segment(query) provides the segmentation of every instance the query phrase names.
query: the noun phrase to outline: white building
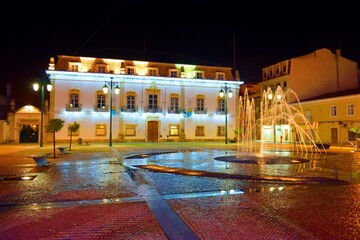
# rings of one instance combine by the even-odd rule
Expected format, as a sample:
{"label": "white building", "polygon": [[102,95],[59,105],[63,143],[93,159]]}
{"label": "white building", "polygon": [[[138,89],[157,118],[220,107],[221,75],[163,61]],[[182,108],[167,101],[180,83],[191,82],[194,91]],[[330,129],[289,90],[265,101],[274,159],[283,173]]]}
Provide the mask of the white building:
{"label": "white building", "polygon": [[[56,118],[64,120],[65,124],[62,130],[56,133],[56,141],[68,141],[70,135],[67,127],[75,122],[81,125],[75,136],[87,142],[102,142],[106,141],[123,142],[135,141],[144,142],[185,141],[224,141],[227,134],[229,140],[234,138],[234,131],[237,127],[239,87],[243,82],[234,76],[231,68],[225,67],[194,65],[98,58],[62,55],[50,59],[48,73],[54,88],[50,94],[50,102],[49,119]],[[233,93],[232,98],[219,96],[219,91],[225,88]],[[102,89],[105,84],[109,87],[109,93],[105,94]],[[118,88],[119,94],[114,93]],[[228,111],[226,115],[226,104]]]}

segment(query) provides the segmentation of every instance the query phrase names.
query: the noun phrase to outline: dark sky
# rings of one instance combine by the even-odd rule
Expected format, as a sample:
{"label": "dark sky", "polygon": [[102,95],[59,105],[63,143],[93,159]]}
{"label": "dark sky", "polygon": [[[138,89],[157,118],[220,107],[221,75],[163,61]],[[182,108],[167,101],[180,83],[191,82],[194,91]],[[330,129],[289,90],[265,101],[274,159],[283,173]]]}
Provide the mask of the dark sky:
{"label": "dark sky", "polygon": [[1,83],[3,92],[5,83],[11,83],[13,87],[13,97],[19,105],[31,103],[36,104],[40,97],[38,93],[33,92],[31,84],[48,66],[49,58],[58,55],[89,55],[102,49],[134,51],[138,53],[143,51],[161,53],[171,53],[214,65],[234,67],[239,70],[241,79],[246,82],[259,82],[262,68],[280,61],[309,53],[320,48],[328,48],[333,51],[340,47],[343,56],[357,62],[360,60],[360,22],[355,1],[257,1],[253,0],[243,1],[225,0],[211,1],[199,0],[165,1],[126,0],[122,1],[52,1],[40,3],[33,1],[7,3],[8,7],[2,7],[0,17],[2,26],[1,31],[2,44],[1,59]]}

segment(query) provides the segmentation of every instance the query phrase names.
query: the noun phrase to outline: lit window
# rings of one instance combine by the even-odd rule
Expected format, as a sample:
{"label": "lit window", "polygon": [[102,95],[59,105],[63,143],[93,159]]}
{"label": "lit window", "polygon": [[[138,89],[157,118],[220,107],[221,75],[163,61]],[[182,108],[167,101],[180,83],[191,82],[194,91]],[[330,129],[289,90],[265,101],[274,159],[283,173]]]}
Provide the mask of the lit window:
{"label": "lit window", "polygon": [[170,125],[170,129],[169,127],[170,130],[169,135],[172,136],[178,136],[179,134],[179,126],[177,125]]}
{"label": "lit window", "polygon": [[127,136],[136,136],[136,125],[132,124],[128,124],[126,125],[125,134]]}
{"label": "lit window", "polygon": [[217,136],[225,136],[225,127],[223,126],[218,126],[217,129]]}
{"label": "lit window", "polygon": [[106,125],[102,124],[97,124],[96,127],[96,136],[106,136]]}
{"label": "lit window", "polygon": [[204,126],[196,126],[195,132],[195,136],[205,136],[205,131]]}

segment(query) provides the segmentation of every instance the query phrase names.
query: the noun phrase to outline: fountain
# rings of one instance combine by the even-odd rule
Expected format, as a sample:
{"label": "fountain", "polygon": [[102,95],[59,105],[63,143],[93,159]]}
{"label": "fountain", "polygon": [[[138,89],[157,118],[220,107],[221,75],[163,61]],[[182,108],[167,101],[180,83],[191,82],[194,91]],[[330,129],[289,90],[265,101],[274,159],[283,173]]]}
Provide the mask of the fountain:
{"label": "fountain", "polygon": [[[277,156],[272,154],[264,155],[266,147],[270,147],[273,151],[280,147],[283,149],[287,146],[287,150],[296,153],[307,153],[311,150],[312,153],[326,153],[325,147],[321,142],[312,125],[304,114],[299,100],[295,92],[290,89],[284,91],[279,85],[274,92],[269,88],[263,92],[262,98],[258,106],[258,110],[256,110],[256,106],[254,98],[250,98],[246,88],[244,96],[239,97],[239,111],[240,115],[239,120],[237,155],[233,156],[216,157],[215,160],[232,161],[236,161],[244,163],[263,163],[268,164],[276,162],[275,159],[280,163],[295,163],[307,161],[304,159],[291,157],[287,162],[285,156]],[[296,104],[290,104],[286,101],[291,98],[296,100]]]}

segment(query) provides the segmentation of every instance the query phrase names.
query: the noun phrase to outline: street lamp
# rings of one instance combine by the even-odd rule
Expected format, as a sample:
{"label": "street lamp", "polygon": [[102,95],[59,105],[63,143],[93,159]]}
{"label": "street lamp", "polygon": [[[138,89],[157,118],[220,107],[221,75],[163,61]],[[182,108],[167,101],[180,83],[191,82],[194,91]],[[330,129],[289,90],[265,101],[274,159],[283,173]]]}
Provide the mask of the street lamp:
{"label": "street lamp", "polygon": [[228,97],[231,98],[233,93],[232,93],[231,89],[232,88],[227,86],[227,83],[225,83],[224,89],[222,86],[221,89],[219,92],[219,95],[222,99],[224,96],[225,112],[225,144],[228,144],[228,129],[227,124],[228,106]]}
{"label": "street lamp", "polygon": [[273,115],[272,119],[273,119],[272,123],[273,127],[273,132],[274,138],[273,140],[275,144],[276,142],[276,123],[277,107],[278,101],[280,101],[282,97],[280,94],[277,94],[276,96],[276,100],[274,99],[273,101],[273,95],[270,91],[270,93],[268,93],[268,98],[270,101],[270,105],[272,102],[272,111],[273,111],[272,115]]}
{"label": "street lamp", "polygon": [[[115,83],[113,81],[113,77],[109,78],[111,79],[110,82],[109,82],[105,82],[105,84],[103,87],[103,91],[106,95],[109,91],[109,87],[106,84],[107,83],[110,85],[110,125],[109,142],[109,146],[112,146],[112,114],[112,92],[113,86]],[[118,95],[120,91],[120,89],[116,83],[115,90],[115,94]]]}
{"label": "street lamp", "polygon": [[34,83],[33,85],[33,89],[36,91],[38,91],[41,86],[41,113],[40,132],[40,147],[43,147],[43,138],[44,120],[44,111],[45,89],[45,84],[49,93],[52,89],[52,85],[49,78],[49,75],[45,73],[40,77],[39,81]]}

